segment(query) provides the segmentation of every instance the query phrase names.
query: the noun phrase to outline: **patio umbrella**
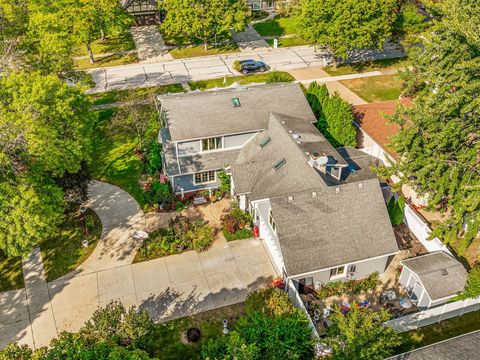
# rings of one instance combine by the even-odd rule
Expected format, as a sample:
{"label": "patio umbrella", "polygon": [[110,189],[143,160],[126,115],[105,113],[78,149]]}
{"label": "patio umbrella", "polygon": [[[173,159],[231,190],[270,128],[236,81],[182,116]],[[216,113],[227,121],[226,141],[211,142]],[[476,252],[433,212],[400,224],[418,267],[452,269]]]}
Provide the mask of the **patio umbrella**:
{"label": "patio umbrella", "polygon": [[408,298],[401,298],[399,301],[399,303],[402,308],[409,309],[412,305],[412,303],[410,299]]}

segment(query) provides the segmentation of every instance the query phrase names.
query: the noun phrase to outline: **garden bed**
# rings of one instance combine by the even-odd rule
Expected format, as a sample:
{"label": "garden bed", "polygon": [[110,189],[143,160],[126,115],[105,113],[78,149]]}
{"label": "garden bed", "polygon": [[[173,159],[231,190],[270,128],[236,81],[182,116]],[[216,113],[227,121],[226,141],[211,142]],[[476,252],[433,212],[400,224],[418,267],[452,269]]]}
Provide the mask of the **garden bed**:
{"label": "garden bed", "polygon": [[[102,229],[101,222],[95,212],[89,209],[82,215],[79,211],[79,205],[74,205],[65,216],[65,221],[61,225],[58,233],[40,243],[40,247],[47,281],[52,281],[74,270],[85,261],[95,248],[101,235]],[[88,240],[88,246],[84,247],[82,243],[84,240]]]}
{"label": "garden bed", "polygon": [[236,203],[232,203],[228,209],[225,209],[223,215],[221,216],[222,232],[226,240],[229,241],[252,238],[253,237],[252,228],[253,224],[251,215],[241,210]]}
{"label": "garden bed", "polygon": [[215,230],[200,220],[192,222],[185,216],[180,215],[170,220],[167,228],[162,228],[150,233],[148,238],[144,242],[138,251],[133,262],[140,262],[175,254],[178,254],[188,250],[205,251],[210,247],[214,240]]}

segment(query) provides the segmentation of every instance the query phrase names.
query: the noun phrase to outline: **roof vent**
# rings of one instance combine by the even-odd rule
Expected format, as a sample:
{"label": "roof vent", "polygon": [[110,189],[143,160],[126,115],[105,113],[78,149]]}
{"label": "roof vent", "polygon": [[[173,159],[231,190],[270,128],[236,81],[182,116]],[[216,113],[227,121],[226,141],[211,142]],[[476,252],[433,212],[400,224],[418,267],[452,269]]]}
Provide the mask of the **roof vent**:
{"label": "roof vent", "polygon": [[363,183],[359,183],[358,186],[359,189],[362,189],[363,187]]}
{"label": "roof vent", "polygon": [[231,99],[231,100],[233,107],[240,107],[241,105],[239,98],[235,97]]}
{"label": "roof vent", "polygon": [[293,202],[294,199],[293,196],[288,196],[288,202]]}
{"label": "roof vent", "polygon": [[286,160],[284,159],[280,159],[282,160],[278,160],[273,166],[273,167],[277,172],[284,164],[285,166]]}
{"label": "roof vent", "polygon": [[285,122],[287,121],[283,120],[282,119],[281,124],[285,125],[287,123]]}
{"label": "roof vent", "polygon": [[442,275],[444,276],[448,275],[448,273],[447,269],[442,269],[441,272]]}
{"label": "roof vent", "polygon": [[335,191],[337,194],[340,192],[340,188],[338,187],[337,188],[336,186]]}
{"label": "roof vent", "polygon": [[261,148],[263,148],[271,142],[271,138],[268,136],[264,138],[259,145],[260,145]]}
{"label": "roof vent", "polygon": [[293,134],[292,137],[297,140],[300,139],[301,136],[297,134]]}
{"label": "roof vent", "polygon": [[292,134],[294,132],[292,130],[288,130],[288,133]]}
{"label": "roof vent", "polygon": [[295,141],[298,143],[296,144],[302,144],[302,141],[300,140]]}
{"label": "roof vent", "polygon": [[312,198],[316,198],[318,195],[316,191],[312,192]]}
{"label": "roof vent", "polygon": [[310,152],[306,151],[305,154],[305,155],[310,156]]}

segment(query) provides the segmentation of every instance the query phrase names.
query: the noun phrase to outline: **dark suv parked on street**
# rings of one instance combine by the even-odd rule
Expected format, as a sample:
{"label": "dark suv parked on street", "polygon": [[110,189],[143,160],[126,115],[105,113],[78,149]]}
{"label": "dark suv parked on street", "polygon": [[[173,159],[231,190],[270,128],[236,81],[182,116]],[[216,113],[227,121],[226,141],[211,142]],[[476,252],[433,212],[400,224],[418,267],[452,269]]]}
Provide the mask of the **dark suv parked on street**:
{"label": "dark suv parked on street", "polygon": [[240,64],[240,72],[245,75],[250,73],[259,72],[264,72],[268,70],[268,66],[262,61],[250,60],[244,60],[239,62]]}

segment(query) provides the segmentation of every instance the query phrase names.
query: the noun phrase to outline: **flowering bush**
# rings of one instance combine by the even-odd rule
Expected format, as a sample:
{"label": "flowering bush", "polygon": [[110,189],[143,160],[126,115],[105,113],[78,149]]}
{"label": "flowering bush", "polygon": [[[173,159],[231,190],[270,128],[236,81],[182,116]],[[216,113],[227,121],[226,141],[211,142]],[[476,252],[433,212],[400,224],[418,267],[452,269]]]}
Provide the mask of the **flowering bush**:
{"label": "flowering bush", "polygon": [[240,209],[236,203],[232,203],[230,208],[226,209],[221,217],[221,221],[223,233],[227,241],[237,240],[238,239],[243,239],[252,237],[252,219],[250,214],[246,213]]}

